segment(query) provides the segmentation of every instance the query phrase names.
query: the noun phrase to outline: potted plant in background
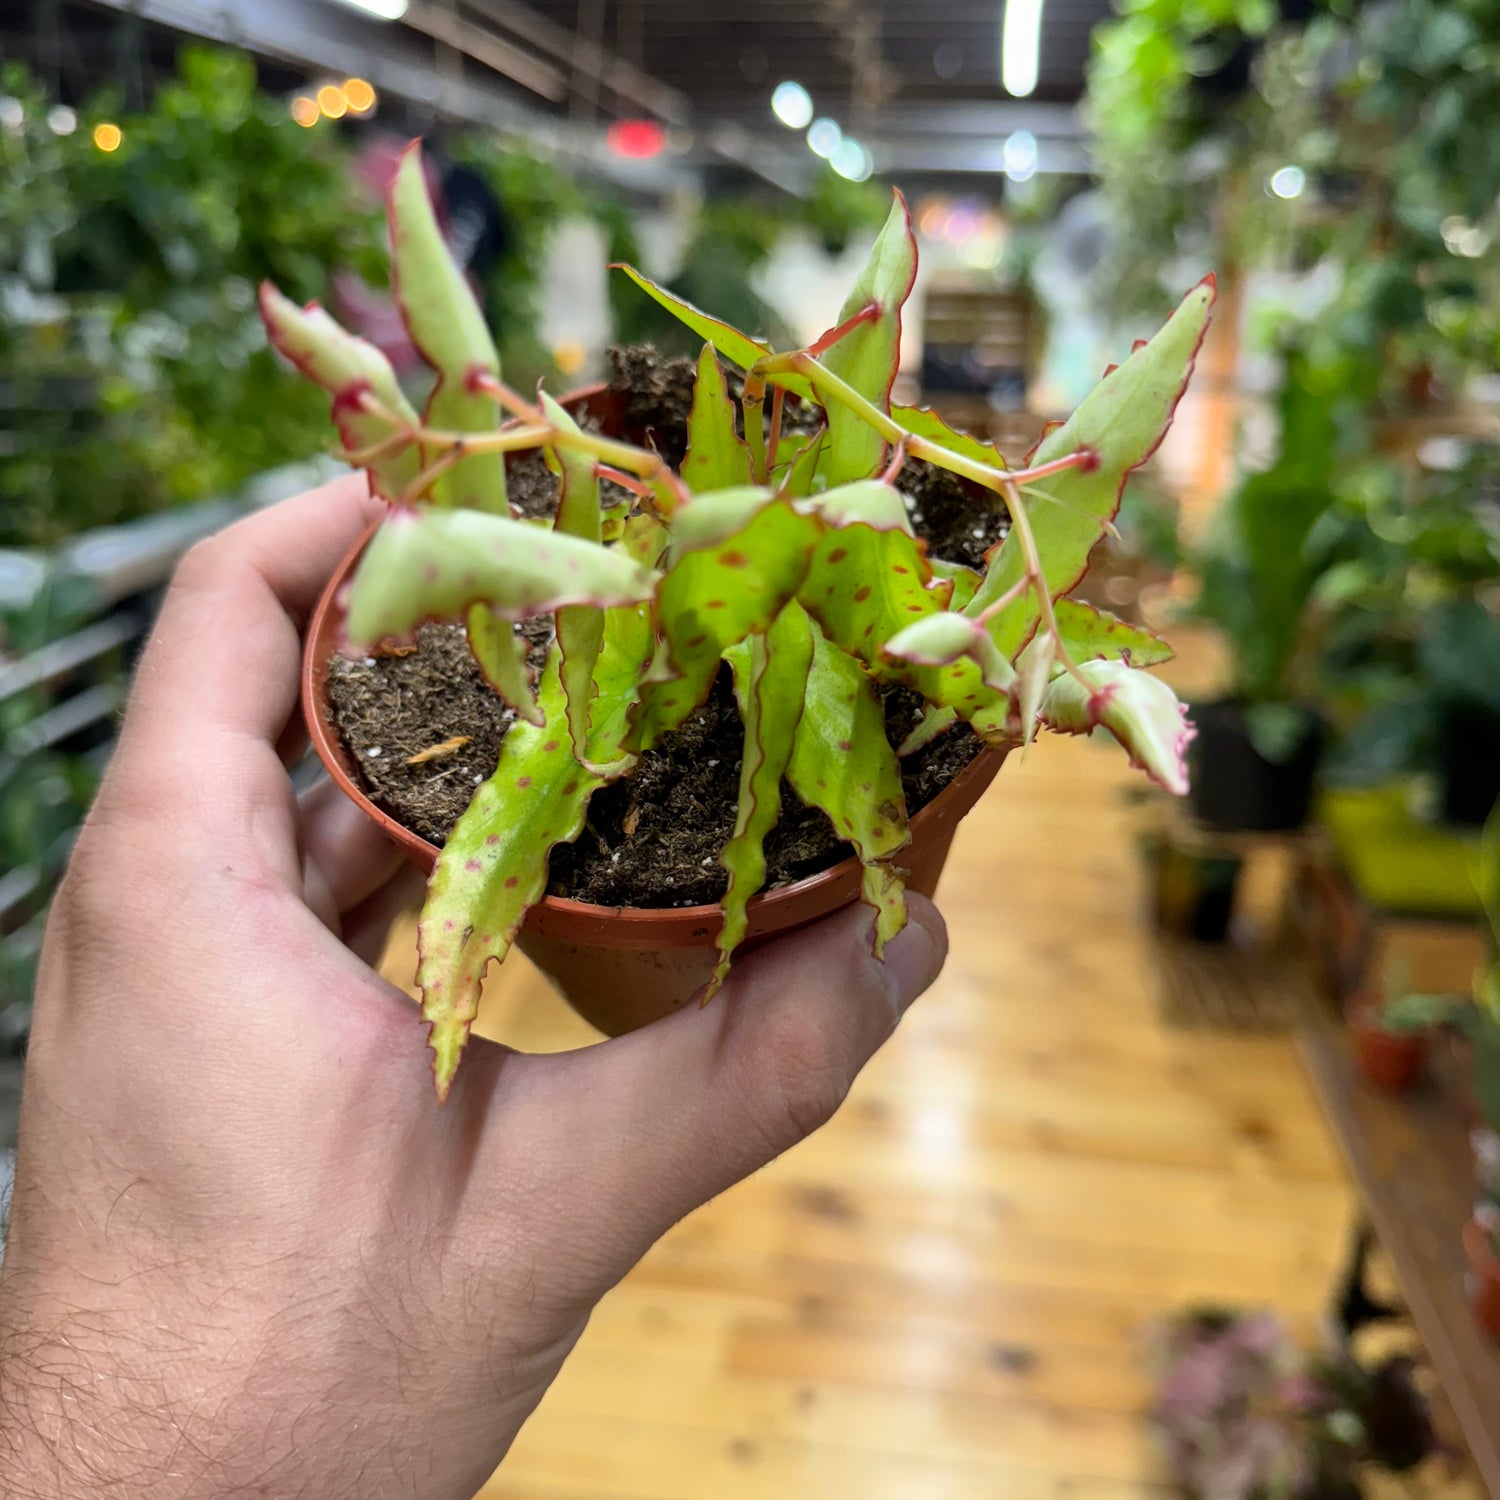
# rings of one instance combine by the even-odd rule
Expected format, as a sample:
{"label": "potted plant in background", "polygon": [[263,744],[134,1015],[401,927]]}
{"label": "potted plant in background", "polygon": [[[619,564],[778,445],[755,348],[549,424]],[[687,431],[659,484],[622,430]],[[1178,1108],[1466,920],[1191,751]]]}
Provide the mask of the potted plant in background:
{"label": "potted plant in background", "polygon": [[1356,557],[1340,570],[1339,601],[1326,641],[1323,675],[1331,690],[1331,710],[1342,728],[1331,771],[1342,780],[1366,782],[1419,773],[1434,782],[1433,810],[1444,823],[1461,828],[1481,827],[1500,794],[1500,682],[1493,665],[1500,657],[1500,617],[1494,609],[1493,582],[1500,574],[1500,456],[1489,444],[1471,444],[1455,466],[1442,472],[1420,468],[1410,476],[1377,461],[1352,475],[1347,487],[1368,522]]}
{"label": "potted plant in background", "polygon": [[[583,1013],[611,1031],[637,1025],[719,985],[739,944],[863,898],[873,909],[876,953],[905,922],[903,861],[930,890],[956,823],[1012,746],[1030,741],[1039,723],[1070,733],[1105,727],[1169,790],[1182,791],[1188,726],[1171,690],[1139,668],[1168,654],[1155,636],[1067,599],[1115,509],[1126,476],[1155,450],[1187,380],[1214,301],[1211,281],[1194,290],[1159,335],[1113,371],[1020,472],[925,411],[890,407],[903,304],[915,279],[915,244],[900,196],[833,328],[809,348],[780,353],[628,273],[705,341],[691,393],[682,465],[599,427],[623,427],[620,402],[597,390],[563,405],[510,390],[471,292],[442,245],[414,146],[390,190],[393,277],[413,338],[438,375],[420,418],[380,355],[315,307],[299,308],[266,286],[261,303],[274,343],[329,393],[343,450],[391,504],[387,520],[356,548],[328,589],[308,644],[305,705],[316,742],[338,780],[433,873],[420,925],[419,975],[439,1094],[445,1094],[476,1013],[482,972],[517,939]],[[506,716],[497,761],[437,847],[385,815],[366,794],[328,694],[336,641],[366,668],[422,654],[421,626],[429,620],[463,622],[467,650]],[[667,785],[642,786],[712,709],[737,719],[731,819],[718,852],[718,904],[624,910],[559,893],[552,856],[603,816],[609,787],[622,784],[627,807],[611,837],[620,856]],[[953,474],[981,517],[1002,501],[1008,523],[979,571],[929,556],[897,485],[909,461]],[[798,804],[818,811],[830,836],[820,873],[766,893],[768,834]],[[541,453],[557,468],[555,510],[529,520],[512,512],[506,460]],[[940,743],[950,759],[947,792],[908,818],[910,758]],[[436,670],[435,697],[451,689],[462,669]],[[364,742],[363,760],[379,760],[386,747]]]}
{"label": "potted plant in background", "polygon": [[1245,475],[1216,516],[1214,530],[1203,546],[1187,554],[1187,570],[1197,578],[1198,594],[1190,614],[1214,626],[1224,640],[1231,664],[1230,690],[1224,697],[1193,704],[1198,736],[1193,747],[1191,805],[1199,821],[1213,828],[1252,831],[1290,830],[1301,826],[1309,814],[1325,729],[1313,696],[1313,668],[1317,658],[1318,587],[1345,553],[1349,530],[1337,511],[1337,473],[1358,413],[1354,394],[1295,347],[1288,350],[1278,404],[1280,432],[1278,453],[1269,468]]}

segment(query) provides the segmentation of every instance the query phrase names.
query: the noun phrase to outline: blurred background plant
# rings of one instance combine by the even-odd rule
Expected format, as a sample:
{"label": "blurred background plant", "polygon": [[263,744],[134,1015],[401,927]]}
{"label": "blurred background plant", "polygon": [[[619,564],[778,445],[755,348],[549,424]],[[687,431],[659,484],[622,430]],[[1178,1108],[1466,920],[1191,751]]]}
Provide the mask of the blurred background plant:
{"label": "blurred background plant", "polygon": [[[2,89],[19,104],[20,128],[0,131],[0,356],[5,369],[0,460],[0,544],[48,544],[90,526],[121,521],[179,501],[232,490],[273,462],[310,455],[325,445],[321,404],[284,379],[265,343],[255,308],[255,286],[269,275],[306,299],[326,295],[328,268],[343,265],[376,275],[379,222],[360,204],[336,142],[308,139],[279,103],[258,92],[253,62],[236,53],[189,47],[182,52],[179,78],[156,91],[147,109],[124,115],[107,95],[80,111],[76,130],[58,135],[48,123],[49,107],[35,81],[15,66],[6,71]],[[110,152],[95,147],[91,131],[98,124],[117,125],[120,143]]]}

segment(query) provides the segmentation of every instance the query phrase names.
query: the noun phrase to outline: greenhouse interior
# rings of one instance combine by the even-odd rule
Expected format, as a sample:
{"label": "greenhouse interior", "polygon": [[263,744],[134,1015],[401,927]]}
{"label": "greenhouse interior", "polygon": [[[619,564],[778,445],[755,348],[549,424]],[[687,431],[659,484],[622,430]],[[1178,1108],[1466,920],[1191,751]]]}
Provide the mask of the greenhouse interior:
{"label": "greenhouse interior", "polygon": [[0,1397],[0,1492],[46,1500],[246,1496],[440,1500],[1500,1500],[1500,0],[8,0],[0,9]]}

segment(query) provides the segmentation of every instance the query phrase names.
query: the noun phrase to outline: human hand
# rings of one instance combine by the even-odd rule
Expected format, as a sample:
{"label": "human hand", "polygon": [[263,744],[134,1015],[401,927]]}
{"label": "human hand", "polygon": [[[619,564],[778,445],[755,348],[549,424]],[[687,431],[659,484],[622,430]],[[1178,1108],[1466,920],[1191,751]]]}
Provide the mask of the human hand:
{"label": "human hand", "polygon": [[779,1154],[833,1113],[860,1068],[939,971],[947,947],[941,918],[920,896],[884,967],[870,958],[868,914],[851,911],[747,955],[720,997],[630,1035],[567,1054],[533,1058],[475,1039],[445,1109],[438,1109],[411,1002],[367,967],[393,910],[411,894],[393,851],[354,806],[326,784],[297,803],[283,764],[302,744],[294,729],[300,630],[323,582],[378,507],[352,479],[264,512],[194,549],[179,570],[140,668],[117,752],[54,904],[43,955],[26,1082],[11,1230],[0,1283],[0,1491],[10,1497],[178,1500],[230,1496],[467,1499],[495,1467],[583,1329],[592,1306],[675,1220]]}

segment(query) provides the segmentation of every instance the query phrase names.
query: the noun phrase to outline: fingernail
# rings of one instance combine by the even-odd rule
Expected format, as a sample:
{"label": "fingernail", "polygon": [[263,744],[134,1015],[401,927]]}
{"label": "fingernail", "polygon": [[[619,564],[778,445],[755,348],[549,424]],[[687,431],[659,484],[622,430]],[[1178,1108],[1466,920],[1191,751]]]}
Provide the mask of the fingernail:
{"label": "fingernail", "polygon": [[886,946],[885,962],[894,984],[896,1005],[903,1012],[931,986],[941,970],[947,953],[946,927],[935,907],[922,896],[909,896],[909,920],[902,932]]}

